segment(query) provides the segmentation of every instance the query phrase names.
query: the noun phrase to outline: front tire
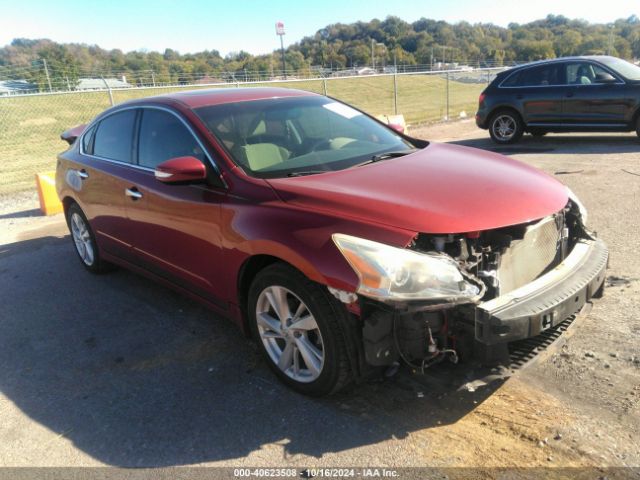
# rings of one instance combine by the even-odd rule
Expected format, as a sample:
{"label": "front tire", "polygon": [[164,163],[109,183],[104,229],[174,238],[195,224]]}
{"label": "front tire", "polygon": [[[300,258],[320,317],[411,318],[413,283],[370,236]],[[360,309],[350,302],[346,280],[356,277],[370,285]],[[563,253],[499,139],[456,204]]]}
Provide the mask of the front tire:
{"label": "front tire", "polygon": [[105,273],[114,269],[113,265],[102,260],[93,232],[87,219],[81,208],[77,204],[73,203],[68,209],[66,213],[67,222],[75,249],[81,262],[86,269],[92,273]]}
{"label": "front tire", "polygon": [[278,263],[270,266],[258,273],[249,290],[247,309],[251,330],[268,365],[285,384],[306,395],[321,396],[337,392],[350,383],[352,376],[347,353],[347,347],[340,323],[347,316],[345,307],[332,297],[326,288],[310,280],[298,271],[284,264]]}
{"label": "front tire", "polygon": [[516,112],[509,110],[501,110],[492,115],[489,125],[490,136],[495,143],[502,144],[509,144],[517,142],[522,136],[524,132],[524,126],[520,117]]}

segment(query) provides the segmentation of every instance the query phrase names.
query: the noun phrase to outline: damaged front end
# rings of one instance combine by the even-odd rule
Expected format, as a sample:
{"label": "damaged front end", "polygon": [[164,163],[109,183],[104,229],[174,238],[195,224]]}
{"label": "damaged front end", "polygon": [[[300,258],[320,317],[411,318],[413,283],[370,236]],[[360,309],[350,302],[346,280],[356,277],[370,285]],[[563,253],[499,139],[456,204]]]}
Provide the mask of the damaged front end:
{"label": "damaged front end", "polygon": [[560,211],[536,221],[487,231],[445,235],[418,234],[407,248],[405,256],[364,243],[355,245],[349,243],[354,237],[338,236],[334,240],[361,279],[358,295],[365,362],[374,366],[389,366],[403,361],[417,370],[422,370],[446,358],[455,361],[474,358],[488,365],[508,361],[508,343],[535,336],[557,325],[580,310],[592,298],[602,294],[608,257],[606,246],[584,227],[586,210],[571,194],[568,204]]}

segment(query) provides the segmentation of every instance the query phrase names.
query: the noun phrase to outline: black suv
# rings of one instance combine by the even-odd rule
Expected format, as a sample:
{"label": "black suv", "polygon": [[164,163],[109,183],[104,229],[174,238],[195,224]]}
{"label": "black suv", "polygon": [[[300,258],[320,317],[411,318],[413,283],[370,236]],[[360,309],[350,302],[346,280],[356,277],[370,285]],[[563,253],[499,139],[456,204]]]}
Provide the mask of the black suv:
{"label": "black suv", "polygon": [[531,63],[515,67],[498,74],[493,82],[480,95],[476,123],[481,129],[488,129],[493,140],[501,144],[517,142],[526,131],[535,136],[541,136],[549,132],[588,131],[636,131],[640,137],[640,67],[620,59],[608,56],[587,56],[562,58]]}

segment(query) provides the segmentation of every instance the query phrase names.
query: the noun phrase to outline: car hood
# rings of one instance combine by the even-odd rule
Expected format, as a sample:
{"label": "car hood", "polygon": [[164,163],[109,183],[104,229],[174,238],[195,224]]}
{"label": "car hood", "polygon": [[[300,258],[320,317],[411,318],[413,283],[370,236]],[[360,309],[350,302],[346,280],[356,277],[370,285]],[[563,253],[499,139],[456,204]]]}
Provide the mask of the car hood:
{"label": "car hood", "polygon": [[282,178],[268,180],[283,201],[313,210],[328,212],[424,233],[456,233],[480,231],[528,222],[555,213],[564,207],[568,200],[567,189],[553,177],[523,163],[505,156],[477,149],[455,145],[431,143],[426,148],[405,156],[339,171],[300,177]]}

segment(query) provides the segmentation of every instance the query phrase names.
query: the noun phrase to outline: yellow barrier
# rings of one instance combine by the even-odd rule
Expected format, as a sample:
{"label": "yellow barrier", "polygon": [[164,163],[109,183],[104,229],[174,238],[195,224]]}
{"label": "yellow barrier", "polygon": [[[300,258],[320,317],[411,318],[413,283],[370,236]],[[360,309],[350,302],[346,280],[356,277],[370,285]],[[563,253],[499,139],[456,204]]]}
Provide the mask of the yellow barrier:
{"label": "yellow barrier", "polygon": [[46,215],[52,215],[60,213],[63,211],[63,206],[58,197],[55,185],[55,172],[47,172],[41,173],[35,175],[41,211]]}

